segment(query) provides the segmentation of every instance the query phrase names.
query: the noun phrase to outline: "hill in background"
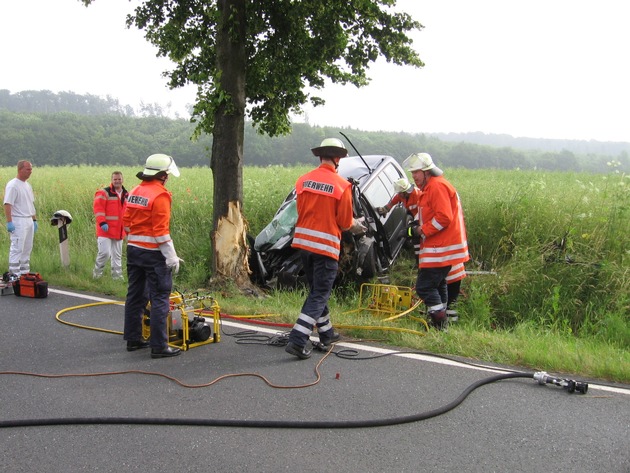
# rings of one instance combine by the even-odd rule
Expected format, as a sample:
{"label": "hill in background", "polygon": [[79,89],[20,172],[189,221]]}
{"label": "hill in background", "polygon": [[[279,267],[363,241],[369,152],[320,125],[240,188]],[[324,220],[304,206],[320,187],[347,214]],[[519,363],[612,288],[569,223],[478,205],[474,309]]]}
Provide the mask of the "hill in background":
{"label": "hill in background", "polygon": [[630,153],[630,143],[626,142],[605,142],[593,140],[575,140],[516,137],[504,134],[487,134],[480,132],[471,132],[469,133],[431,133],[430,135],[446,142],[462,142],[497,147],[507,147],[524,150],[532,150],[556,152],[566,150],[574,153],[612,156],[616,156],[623,152]]}
{"label": "hill in background", "polygon": [[[137,111],[109,96],[104,99],[94,95],[80,95],[69,92],[56,94],[49,91],[25,91],[12,94],[7,90],[0,90],[0,165],[11,166],[19,159],[28,159],[39,165],[72,165],[89,164],[112,165],[137,165],[148,155],[159,150],[177,157],[178,163],[183,166],[208,166],[212,137],[204,136],[197,142],[190,141],[195,126],[187,119],[167,117],[160,104],[145,104]],[[523,138],[497,134],[471,133],[438,133],[370,132],[350,128],[342,130],[352,141],[360,154],[388,154],[401,161],[413,152],[428,151],[440,166],[476,169],[486,168],[505,169],[539,169],[565,171],[608,172],[615,170],[630,172],[630,143]],[[337,136],[340,130],[335,127],[316,127],[296,122],[290,135],[272,138],[258,134],[251,125],[245,128],[244,164],[258,166],[312,164],[311,147],[325,136]]]}

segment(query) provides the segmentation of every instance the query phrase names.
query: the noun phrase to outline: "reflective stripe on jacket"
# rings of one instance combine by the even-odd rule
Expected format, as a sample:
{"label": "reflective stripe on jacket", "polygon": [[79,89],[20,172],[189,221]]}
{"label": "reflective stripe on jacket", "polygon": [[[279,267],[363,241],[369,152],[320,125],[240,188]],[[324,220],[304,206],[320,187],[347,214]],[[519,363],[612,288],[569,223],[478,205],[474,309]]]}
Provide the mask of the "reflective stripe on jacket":
{"label": "reflective stripe on jacket", "polygon": [[298,218],[291,247],[302,249],[338,260],[341,247],[341,233],[352,226],[353,222],[351,185],[349,181],[338,175],[334,167],[325,163],[312,171],[300,177],[296,184]]}
{"label": "reflective stripe on jacket", "polygon": [[421,243],[419,259],[419,267],[435,267],[454,266],[469,260],[467,241],[462,209],[459,197],[454,187],[442,176],[432,176],[421,194],[419,202],[420,211],[419,212],[421,229],[425,237]]}
{"label": "reflective stripe on jacket", "polygon": [[459,263],[452,266],[451,269],[445,279],[446,279],[447,285],[463,279],[466,277],[466,273],[465,268],[463,263]]}
{"label": "reflective stripe on jacket", "polygon": [[[128,193],[123,185],[120,197],[114,189],[113,185],[99,190],[95,194],[93,204],[93,210],[96,221],[96,233],[97,237],[104,237],[112,239],[121,240],[125,237],[125,233],[122,219],[124,214]],[[101,223],[107,223],[109,231],[105,232],[101,227]]]}
{"label": "reflective stripe on jacket", "polygon": [[160,244],[171,241],[170,233],[171,193],[167,191],[162,182],[158,180],[144,181],[130,192],[127,199],[126,210],[123,217],[125,228],[128,234],[128,245],[135,246],[151,250],[158,250]]}

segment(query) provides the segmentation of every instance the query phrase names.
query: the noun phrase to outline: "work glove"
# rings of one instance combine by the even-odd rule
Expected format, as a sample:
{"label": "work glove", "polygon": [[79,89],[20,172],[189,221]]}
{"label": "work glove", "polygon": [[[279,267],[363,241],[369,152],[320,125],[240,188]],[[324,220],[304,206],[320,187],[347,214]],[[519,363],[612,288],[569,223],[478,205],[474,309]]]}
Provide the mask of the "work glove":
{"label": "work glove", "polygon": [[101,229],[105,232],[109,232],[108,231],[109,228],[107,223],[102,223],[104,224],[100,224]]}
{"label": "work glove", "polygon": [[160,245],[159,248],[166,260],[166,266],[171,270],[173,274],[178,274],[179,270],[180,263],[184,261],[177,256],[172,240]]}
{"label": "work glove", "polygon": [[387,207],[377,207],[376,209],[377,213],[381,216],[383,216],[387,215],[388,211]]}
{"label": "work glove", "polygon": [[34,233],[37,232],[38,228],[38,224],[37,221],[33,221],[34,227]]}
{"label": "work glove", "polygon": [[353,223],[349,230],[353,235],[357,235],[362,234],[367,232],[367,227],[364,226],[362,221],[358,219],[354,218],[356,219],[353,219]]}
{"label": "work glove", "polygon": [[13,222],[7,222],[6,226],[9,233],[13,233],[15,231],[15,227]]}

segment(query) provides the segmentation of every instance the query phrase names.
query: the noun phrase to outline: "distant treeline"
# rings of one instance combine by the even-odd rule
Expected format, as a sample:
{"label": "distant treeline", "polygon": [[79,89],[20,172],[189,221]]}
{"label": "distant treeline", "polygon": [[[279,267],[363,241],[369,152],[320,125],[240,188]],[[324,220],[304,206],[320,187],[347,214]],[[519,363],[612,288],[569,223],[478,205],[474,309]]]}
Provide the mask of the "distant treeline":
{"label": "distant treeline", "polygon": [[[186,167],[208,166],[212,140],[208,135],[195,142],[190,139],[195,125],[187,120],[166,118],[158,105],[145,106],[140,117],[129,106],[122,106],[113,98],[102,99],[93,95],[82,96],[71,93],[59,93],[30,91],[13,94],[0,89],[0,166],[12,166],[20,159],[28,159],[37,165],[128,165],[133,166],[141,164],[148,155],[158,152],[170,154],[176,158],[178,165]],[[629,153],[625,149],[613,155],[591,153],[579,154],[568,150],[550,151],[519,149],[507,146],[482,145],[463,141],[456,142],[444,141],[432,135],[388,132],[369,132],[346,128],[313,127],[307,124],[294,124],[292,133],[288,136],[271,138],[258,134],[251,125],[245,127],[244,164],[254,166],[306,164],[315,162],[310,150],[328,136],[339,136],[341,130],[353,143],[346,143],[351,154],[388,154],[401,161],[413,152],[428,151],[441,167],[456,167],[474,169],[539,169],[565,171],[606,172],[613,168],[626,172],[630,171]]]}
{"label": "distant treeline", "polygon": [[467,133],[436,133],[431,135],[447,142],[464,142],[497,147],[509,147],[521,150],[558,151],[567,150],[580,155],[597,155],[617,157],[623,153],[630,153],[630,142],[619,142],[587,140],[548,139],[542,138],[514,137],[510,135],[502,134],[487,134],[480,132],[469,132]]}
{"label": "distant treeline", "polygon": [[159,104],[151,103],[141,103],[138,111],[129,105],[120,104],[119,100],[108,96],[104,98],[90,94],[82,95],[71,92],[64,92],[54,93],[48,90],[37,91],[33,90],[22,91],[13,94],[8,90],[0,88],[0,110],[4,109],[15,112],[28,113],[53,113],[68,112],[83,115],[95,116],[102,115],[109,115],[149,117],[161,117],[168,116],[169,106],[165,107]]}

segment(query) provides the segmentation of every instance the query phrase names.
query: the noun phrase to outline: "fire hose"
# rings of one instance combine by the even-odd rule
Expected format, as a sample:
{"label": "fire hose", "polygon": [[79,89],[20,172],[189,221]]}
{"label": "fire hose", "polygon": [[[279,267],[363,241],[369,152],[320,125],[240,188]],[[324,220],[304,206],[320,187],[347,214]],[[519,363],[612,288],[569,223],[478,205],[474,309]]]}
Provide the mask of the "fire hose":
{"label": "fire hose", "polygon": [[[475,390],[485,385],[503,380],[519,378],[533,379],[540,385],[550,384],[561,387],[569,393],[587,394],[588,388],[587,383],[564,378],[554,377],[543,371],[534,373],[518,372],[507,372],[481,379],[468,386],[457,398],[445,405],[438,408],[406,416],[361,420],[334,420],[312,421],[291,420],[219,419],[169,418],[125,417],[75,417],[35,419],[0,420],[0,428],[6,428],[38,426],[85,425],[159,425],[184,426],[227,427],[270,428],[295,429],[297,428],[342,429],[390,426],[421,421],[439,416],[457,407]],[[46,375],[31,373],[4,371],[0,375],[19,375],[52,378],[86,376],[100,376],[131,373],[162,376],[176,382],[183,387],[193,388],[206,387],[228,377],[241,376],[255,376],[261,378],[272,387],[287,388],[290,386],[279,386],[271,384],[264,378],[253,373],[226,375],[204,385],[186,385],[171,377],[157,373],[149,373],[134,371],[115,373],[100,373],[89,375]],[[312,386],[320,381],[319,366],[333,351],[331,350],[319,361],[315,369],[318,381],[300,387]],[[370,357],[365,359],[372,359],[377,357]],[[95,327],[82,327],[93,329]]]}
{"label": "fire hose", "polygon": [[449,403],[439,408],[411,415],[378,419],[358,420],[341,420],[307,421],[293,420],[215,419],[173,418],[108,417],[76,417],[37,419],[21,419],[6,421],[0,421],[0,428],[39,426],[84,425],[159,425],[182,426],[226,427],[271,428],[294,429],[300,428],[317,429],[343,429],[390,426],[421,421],[436,417],[445,413],[460,405],[473,391],[482,386],[502,380],[518,378],[528,378],[537,380],[541,384],[550,384],[561,385],[567,388],[569,393],[576,392],[585,394],[589,386],[585,383],[579,383],[575,381],[551,377],[545,373],[523,373],[516,372],[501,374],[485,378],[470,385],[455,399]]}

